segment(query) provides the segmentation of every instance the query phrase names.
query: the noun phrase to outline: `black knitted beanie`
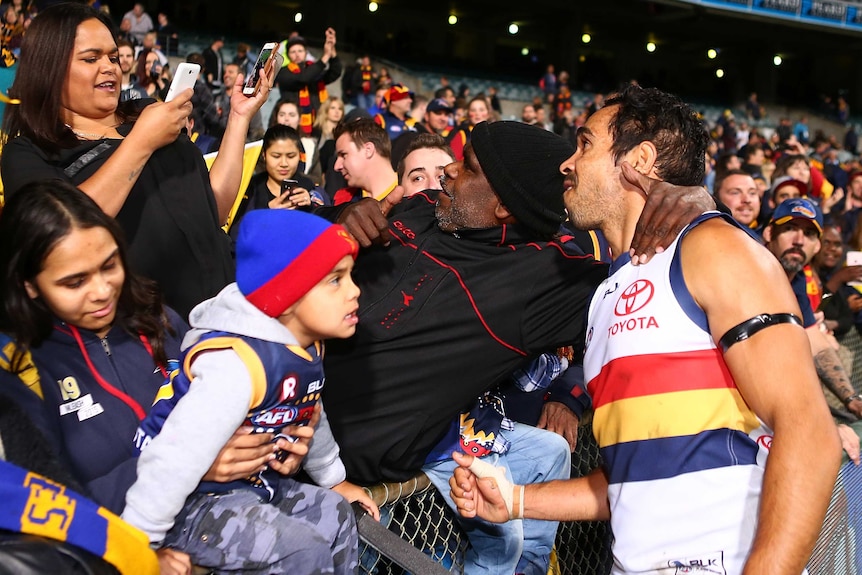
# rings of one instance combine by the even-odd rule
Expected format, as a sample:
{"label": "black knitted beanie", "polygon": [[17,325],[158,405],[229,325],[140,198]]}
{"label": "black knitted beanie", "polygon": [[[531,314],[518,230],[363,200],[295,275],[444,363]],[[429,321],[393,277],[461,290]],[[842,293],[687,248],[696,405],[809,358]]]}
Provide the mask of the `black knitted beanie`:
{"label": "black knitted beanie", "polygon": [[544,238],[549,238],[556,232],[566,216],[562,195],[564,178],[558,167],[575,152],[568,141],[544,129],[514,121],[503,121],[493,123],[482,122],[475,126],[471,135],[471,143],[480,165],[493,189],[518,222]]}

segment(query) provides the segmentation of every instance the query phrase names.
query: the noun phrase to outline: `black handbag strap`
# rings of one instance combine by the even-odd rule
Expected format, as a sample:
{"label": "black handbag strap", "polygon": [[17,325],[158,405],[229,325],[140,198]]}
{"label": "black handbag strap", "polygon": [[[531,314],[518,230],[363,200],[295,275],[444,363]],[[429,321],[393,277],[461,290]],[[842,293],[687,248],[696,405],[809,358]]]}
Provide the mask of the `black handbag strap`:
{"label": "black handbag strap", "polygon": [[72,178],[80,172],[83,168],[107,151],[111,149],[111,143],[107,141],[103,141],[89,150],[79,157],[72,163],[63,170],[67,177]]}

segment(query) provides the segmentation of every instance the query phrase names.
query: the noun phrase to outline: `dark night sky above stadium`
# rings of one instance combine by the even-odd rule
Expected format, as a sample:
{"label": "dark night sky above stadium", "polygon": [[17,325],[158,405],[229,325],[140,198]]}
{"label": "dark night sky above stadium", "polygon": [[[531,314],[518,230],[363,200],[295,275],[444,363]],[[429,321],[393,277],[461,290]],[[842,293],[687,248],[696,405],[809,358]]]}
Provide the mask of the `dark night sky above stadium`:
{"label": "dark night sky above stadium", "polygon": [[[329,24],[337,29],[342,50],[366,51],[404,65],[443,72],[460,70],[512,79],[537,80],[548,62],[570,71],[578,88],[605,92],[630,79],[703,100],[723,101],[744,99],[749,91],[758,91],[762,99],[779,103],[814,105],[821,94],[845,93],[858,111],[862,105],[862,34],[796,24],[774,19],[756,19],[680,2],[651,2],[643,0],[604,0],[600,2],[577,0],[457,0],[425,2],[414,0],[380,0],[377,12],[368,11],[368,0],[254,0],[244,4],[225,0],[188,0],[173,2],[161,0],[146,5],[151,12],[167,7],[178,25],[261,41],[297,30],[313,42]],[[519,24],[516,36],[508,33],[510,23]],[[708,60],[707,50],[717,49],[717,59]],[[648,40],[657,44],[653,54],[646,51]],[[454,26],[446,22],[452,13],[459,19]],[[592,36],[588,45],[581,42],[584,32]],[[775,55],[781,55],[782,66],[773,65]],[[716,78],[716,68],[724,69],[724,78]],[[294,23],[295,13],[302,12],[302,22]]]}

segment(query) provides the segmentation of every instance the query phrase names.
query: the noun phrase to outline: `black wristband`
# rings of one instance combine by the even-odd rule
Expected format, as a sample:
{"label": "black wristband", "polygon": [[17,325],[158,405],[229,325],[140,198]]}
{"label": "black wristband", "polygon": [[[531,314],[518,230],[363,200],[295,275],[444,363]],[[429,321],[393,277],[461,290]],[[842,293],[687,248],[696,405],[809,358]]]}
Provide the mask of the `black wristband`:
{"label": "black wristband", "polygon": [[721,338],[718,343],[725,354],[729,348],[736,343],[746,340],[756,333],[765,328],[775,325],[786,323],[790,323],[802,326],[802,322],[796,315],[788,313],[781,313],[777,314],[760,314],[749,319],[728,330]]}

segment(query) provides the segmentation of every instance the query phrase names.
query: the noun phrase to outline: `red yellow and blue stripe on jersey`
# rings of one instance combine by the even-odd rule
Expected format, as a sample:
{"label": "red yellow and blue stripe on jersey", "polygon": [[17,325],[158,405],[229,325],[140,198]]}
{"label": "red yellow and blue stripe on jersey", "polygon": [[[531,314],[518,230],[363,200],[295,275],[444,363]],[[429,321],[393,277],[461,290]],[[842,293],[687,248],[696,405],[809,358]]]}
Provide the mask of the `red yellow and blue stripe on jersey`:
{"label": "red yellow and blue stripe on jersey", "polygon": [[610,484],[661,479],[686,473],[735,465],[756,464],[758,448],[748,434],[762,425],[743,400],[718,349],[707,349],[669,354],[628,356],[610,361],[588,385],[594,406],[594,432],[608,471]]}

